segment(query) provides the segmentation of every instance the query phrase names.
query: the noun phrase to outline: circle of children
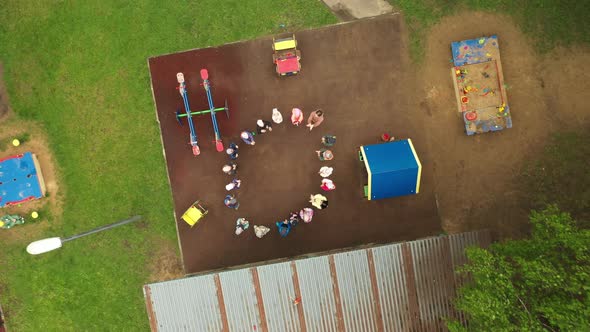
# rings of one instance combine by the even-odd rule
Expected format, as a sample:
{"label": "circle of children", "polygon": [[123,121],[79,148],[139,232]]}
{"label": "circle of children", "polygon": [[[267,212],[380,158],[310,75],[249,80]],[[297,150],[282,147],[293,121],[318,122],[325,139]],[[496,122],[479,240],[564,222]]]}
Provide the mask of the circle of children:
{"label": "circle of children", "polygon": [[[291,212],[290,216],[286,219],[276,222],[276,226],[279,233],[282,237],[286,237],[290,232],[292,227],[296,226],[301,221],[307,223],[311,222],[315,211],[309,207],[305,207],[298,211]],[[225,186],[227,191],[231,191],[239,189],[241,185],[241,181],[236,176],[238,168],[237,162],[239,146],[232,142],[226,151],[230,161],[222,167],[222,171],[226,174],[233,177],[230,183]],[[254,136],[268,133],[272,131],[272,122],[260,119],[257,122],[257,132],[243,131],[239,135],[245,144],[253,146],[256,144]],[[328,148],[332,146],[336,143],[336,136],[330,135],[324,135],[321,140],[325,148],[316,151],[318,157],[320,161],[328,161],[334,158],[332,151]],[[319,174],[322,178],[320,188],[325,191],[330,191],[336,188],[332,180],[328,178],[333,172],[333,167],[323,166],[319,169]],[[321,124],[325,118],[322,110],[318,109],[310,114],[307,122],[307,126],[310,131]],[[328,207],[328,201],[327,197],[321,194],[310,195],[309,201],[313,207],[320,210]],[[302,111],[298,108],[293,108],[291,118],[292,124],[297,127],[303,122],[304,116]],[[240,205],[235,194],[228,194],[224,200],[224,204],[229,208],[237,210]],[[238,218],[236,222],[235,234],[239,235],[249,228],[249,221],[245,218]],[[259,239],[264,236],[271,230],[267,226],[253,226],[255,234]],[[275,107],[272,111],[272,119],[275,124],[279,124],[283,122],[282,114]]]}

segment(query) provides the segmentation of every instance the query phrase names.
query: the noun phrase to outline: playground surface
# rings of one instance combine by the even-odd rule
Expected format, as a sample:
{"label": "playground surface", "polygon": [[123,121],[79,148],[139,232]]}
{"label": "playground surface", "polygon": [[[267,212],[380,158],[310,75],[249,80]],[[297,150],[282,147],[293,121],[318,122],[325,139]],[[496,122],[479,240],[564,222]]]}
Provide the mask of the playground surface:
{"label": "playground surface", "polygon": [[[152,87],[172,192],[178,233],[186,274],[375,243],[387,243],[440,234],[441,228],[433,188],[433,172],[420,118],[407,110],[411,102],[404,80],[409,59],[405,53],[401,19],[397,14],[295,33],[302,55],[302,72],[294,77],[277,77],[272,62],[271,37],[149,58]],[[423,168],[420,194],[370,202],[363,198],[363,170],[357,154],[359,145],[378,143],[380,132],[388,131],[399,138],[412,138]],[[176,72],[184,72],[191,109],[195,111],[209,109],[199,73],[202,68],[208,69],[214,103],[217,108],[227,99],[230,109],[230,119],[221,111],[217,117],[224,144],[234,141],[240,146],[238,178],[243,182],[237,194],[241,206],[237,211],[224,207],[225,185],[232,179],[221,172],[221,166],[228,161],[226,154],[215,150],[213,127],[209,114],[194,117],[201,154],[195,157],[191,152],[188,125],[179,126],[175,116],[176,109],[182,110],[183,102],[177,89]],[[329,198],[329,207],[316,213],[311,223],[297,225],[285,239],[279,236],[273,223],[287,218],[290,212],[308,206],[309,194],[321,193]],[[273,127],[273,132],[256,136],[256,146],[247,146],[238,137],[241,130],[254,130],[257,118],[270,119],[272,107],[278,107],[286,121]],[[311,132],[305,127],[294,127],[288,122],[292,107],[301,108],[306,116],[318,107],[325,111],[325,122]],[[197,198],[210,212],[192,229],[180,217]],[[266,225],[272,232],[259,240],[250,229],[239,237],[234,234],[235,220],[243,216],[253,225]],[[322,147],[319,139],[326,134],[337,135],[337,142],[333,149],[335,159],[321,163],[314,152]],[[321,177],[316,173],[323,164],[334,167],[333,179],[338,189],[326,194],[320,188]]]}

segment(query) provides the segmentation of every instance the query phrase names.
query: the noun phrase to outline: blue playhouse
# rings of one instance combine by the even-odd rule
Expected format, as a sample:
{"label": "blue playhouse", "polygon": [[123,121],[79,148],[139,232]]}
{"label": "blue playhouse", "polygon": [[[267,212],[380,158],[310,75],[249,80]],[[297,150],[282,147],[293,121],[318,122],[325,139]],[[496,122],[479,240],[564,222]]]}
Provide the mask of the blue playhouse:
{"label": "blue playhouse", "polygon": [[417,194],[419,191],[422,167],[414,147],[410,138],[409,139],[363,146],[360,147],[360,158],[364,163],[368,177],[368,182],[365,186],[365,196],[369,200],[374,200],[407,195]]}
{"label": "blue playhouse", "polygon": [[35,155],[29,151],[25,153],[11,156],[0,159],[0,208],[18,204],[28,201],[41,198],[45,195],[45,185],[38,161]]}

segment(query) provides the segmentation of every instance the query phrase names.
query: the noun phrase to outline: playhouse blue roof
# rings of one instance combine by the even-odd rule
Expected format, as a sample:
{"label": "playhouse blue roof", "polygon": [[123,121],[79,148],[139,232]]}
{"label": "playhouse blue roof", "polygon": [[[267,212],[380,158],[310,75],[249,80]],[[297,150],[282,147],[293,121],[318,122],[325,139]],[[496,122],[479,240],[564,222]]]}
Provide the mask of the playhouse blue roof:
{"label": "playhouse blue roof", "polygon": [[380,174],[390,173],[402,170],[418,168],[418,164],[408,140],[403,140],[382,144],[378,144],[363,146],[370,170],[373,176],[377,176]]}
{"label": "playhouse blue roof", "polygon": [[369,181],[367,194],[369,200],[372,200],[405,195],[417,194],[419,190],[421,171],[421,165],[412,143],[410,139],[365,146],[361,147],[364,157]]}

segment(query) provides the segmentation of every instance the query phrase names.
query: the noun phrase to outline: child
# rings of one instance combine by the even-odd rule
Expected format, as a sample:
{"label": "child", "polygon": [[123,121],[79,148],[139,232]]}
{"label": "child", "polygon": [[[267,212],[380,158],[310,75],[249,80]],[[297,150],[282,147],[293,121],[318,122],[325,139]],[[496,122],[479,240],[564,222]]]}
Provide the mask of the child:
{"label": "child", "polygon": [[321,189],[323,189],[325,191],[330,191],[335,189],[336,187],[334,184],[332,180],[324,178],[321,183]]}
{"label": "child", "polygon": [[324,166],[322,167],[321,167],[319,171],[319,175],[324,178],[328,177],[333,173],[333,169],[332,167]]}
{"label": "child", "polygon": [[291,120],[293,125],[298,126],[302,123],[303,119],[303,113],[300,109],[296,108],[294,108],[292,109],[292,113]]}
{"label": "child", "polygon": [[237,164],[234,162],[230,162],[222,167],[222,171],[226,174],[232,176],[230,175],[235,175],[237,172]]}
{"label": "child", "polygon": [[395,140],[395,137],[390,135],[387,133],[383,133],[381,136],[381,140],[384,142],[390,142]]}
{"label": "child", "polygon": [[249,225],[249,221],[244,218],[238,218],[236,221],[236,226],[235,233],[236,235],[240,235],[244,230],[248,229]]}
{"label": "child", "polygon": [[234,195],[227,194],[224,200],[224,205],[229,208],[233,209],[238,210],[240,204],[239,203],[235,197]]}
{"label": "child", "polygon": [[259,119],[258,121],[257,119],[257,133],[260,134],[266,133],[272,131],[272,127],[271,122]]}
{"label": "child", "polygon": [[328,147],[333,146],[336,142],[336,136],[330,135],[324,135],[321,140],[323,145],[327,146]]}
{"label": "child", "polygon": [[284,221],[275,223],[278,229],[278,231],[281,236],[282,237],[286,237],[289,233],[291,229],[291,223],[288,222],[288,220],[284,220]]}
{"label": "child", "polygon": [[289,217],[288,221],[292,226],[296,226],[299,222],[299,214],[296,212],[292,212]]}
{"label": "child", "polygon": [[316,152],[320,161],[332,160],[334,158],[333,154],[331,150],[326,149],[322,148],[324,149],[318,150]]}
{"label": "child", "polygon": [[241,180],[234,178],[230,183],[225,186],[226,190],[229,191],[233,190],[234,189],[239,189],[241,184]]}
{"label": "child", "polygon": [[277,108],[273,108],[272,115],[272,120],[277,124],[278,124],[282,123],[283,119],[282,115],[278,110]]}
{"label": "child", "polygon": [[319,109],[312,113],[311,113],[308,119],[307,128],[308,126],[310,131],[315,127],[319,126],[322,123],[324,119],[323,114],[323,110]]}
{"label": "child", "polygon": [[234,160],[238,158],[238,147],[235,143],[231,142],[229,145],[228,149],[226,149],[226,152],[231,160]]}
{"label": "child", "polygon": [[255,235],[259,238],[261,238],[265,236],[270,230],[268,227],[263,226],[259,226],[255,225],[254,228]]}
{"label": "child", "polygon": [[6,215],[0,218],[0,228],[7,229],[9,229],[16,225],[20,225],[25,223],[25,219],[21,216],[17,215]]}
{"label": "child", "polygon": [[254,137],[252,133],[248,131],[242,131],[240,135],[241,139],[248,145],[255,145],[255,142]]}
{"label": "child", "polygon": [[313,209],[309,208],[303,208],[299,213],[301,220],[303,220],[303,222],[308,223],[312,221],[313,215],[314,214]]}

